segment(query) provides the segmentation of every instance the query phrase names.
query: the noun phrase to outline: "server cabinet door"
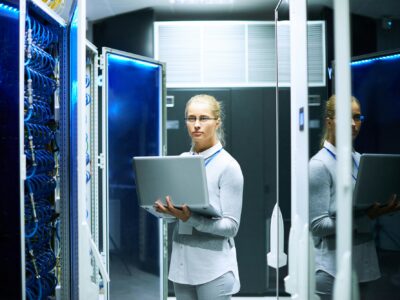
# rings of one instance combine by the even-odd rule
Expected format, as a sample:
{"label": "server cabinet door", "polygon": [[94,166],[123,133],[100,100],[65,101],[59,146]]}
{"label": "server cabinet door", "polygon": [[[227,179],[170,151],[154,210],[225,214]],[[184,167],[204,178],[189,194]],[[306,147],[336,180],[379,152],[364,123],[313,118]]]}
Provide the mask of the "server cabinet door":
{"label": "server cabinet door", "polygon": [[103,122],[106,134],[104,139],[103,150],[105,150],[106,172],[105,184],[108,188],[105,192],[108,199],[109,234],[110,276],[112,280],[110,284],[110,299],[162,299],[165,293],[164,284],[164,277],[163,225],[162,221],[149,214],[138,206],[134,175],[131,163],[133,156],[162,155],[164,151],[165,137],[165,112],[164,65],[151,59],[111,49],[103,48],[103,107],[105,112]]}
{"label": "server cabinet door", "polygon": [[0,294],[2,299],[22,299],[25,295],[25,269],[23,212],[24,208],[23,195],[23,174],[19,173],[22,168],[23,145],[20,138],[23,134],[23,124],[19,121],[24,118],[19,114],[22,110],[20,98],[23,93],[20,89],[19,81],[23,70],[18,67],[22,65],[19,53],[24,51],[19,38],[20,31],[24,34],[23,26],[20,22],[20,9],[18,5],[12,6],[5,2],[0,0],[0,48],[0,155],[0,258],[0,263],[3,269],[0,273]]}
{"label": "server cabinet door", "polygon": [[[86,132],[85,128],[86,110],[86,89],[85,85],[86,73],[86,27],[85,0],[79,0],[70,25],[70,81],[71,83],[70,102],[70,193],[71,259],[71,299],[98,299],[99,295],[99,285],[93,278],[93,266],[97,253],[98,255],[97,247],[94,248],[92,234],[90,228],[90,206],[89,208],[86,201],[87,189],[86,154]],[[97,259],[96,264],[101,259]]]}

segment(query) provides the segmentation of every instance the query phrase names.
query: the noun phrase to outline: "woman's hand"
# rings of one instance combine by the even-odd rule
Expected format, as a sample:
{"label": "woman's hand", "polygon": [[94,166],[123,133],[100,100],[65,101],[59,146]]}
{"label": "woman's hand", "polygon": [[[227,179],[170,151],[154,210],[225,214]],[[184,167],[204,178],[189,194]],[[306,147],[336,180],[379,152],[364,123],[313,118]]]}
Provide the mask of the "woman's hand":
{"label": "woman's hand", "polygon": [[170,196],[166,196],[166,206],[162,204],[160,200],[157,200],[154,205],[155,210],[158,212],[168,214],[173,216],[185,222],[190,218],[191,214],[191,212],[187,205],[183,205],[181,209],[177,208],[174,207],[170,198]]}
{"label": "woman's hand", "polygon": [[367,214],[370,219],[374,219],[382,215],[400,210],[400,203],[398,198],[397,200],[397,196],[398,195],[394,194],[390,196],[389,200],[386,205],[381,206],[380,203],[375,203],[372,207],[367,210]]}

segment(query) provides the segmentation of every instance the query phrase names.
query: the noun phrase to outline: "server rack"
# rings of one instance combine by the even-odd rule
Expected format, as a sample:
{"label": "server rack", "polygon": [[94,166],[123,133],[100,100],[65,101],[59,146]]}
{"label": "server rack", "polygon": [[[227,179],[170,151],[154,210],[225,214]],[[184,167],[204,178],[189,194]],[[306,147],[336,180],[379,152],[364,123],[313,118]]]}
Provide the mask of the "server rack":
{"label": "server rack", "polygon": [[0,255],[2,264],[10,272],[1,272],[0,284],[2,299],[45,299],[52,297],[59,299],[98,298],[101,291],[101,276],[93,273],[99,270],[93,258],[96,244],[91,237],[91,230],[87,228],[86,216],[92,210],[86,209],[85,197],[88,193],[88,202],[92,202],[90,193],[86,192],[85,169],[84,130],[85,89],[84,84],[85,69],[81,67],[85,59],[85,1],[46,1],[33,1],[0,1],[0,21],[1,25],[0,44],[2,54],[1,65],[1,91],[0,104],[1,110],[0,133],[1,137],[0,148],[3,157],[0,176],[0,209],[2,216],[0,237],[2,248]]}
{"label": "server rack", "polygon": [[[161,63],[111,49],[104,49],[100,60],[96,47],[86,41],[85,1],[40,1],[0,0],[0,223],[0,262],[3,269],[10,272],[0,272],[0,291],[2,299],[90,299],[109,298],[108,225],[108,144],[108,84],[104,85],[102,101],[98,100],[98,70],[106,77],[108,66],[108,53],[130,60],[152,64],[159,72],[157,82],[150,82],[158,92],[152,100],[154,112],[147,112],[146,116],[157,116],[157,125],[151,124],[151,118],[146,121],[148,126],[152,126],[157,141],[148,140],[149,144],[157,144],[157,155],[165,154],[165,66]],[[164,285],[166,256],[164,251],[163,224],[157,221],[159,246],[157,250],[161,297],[165,297]],[[135,101],[135,94],[130,94],[131,98]],[[57,3],[64,3],[61,8]]]}

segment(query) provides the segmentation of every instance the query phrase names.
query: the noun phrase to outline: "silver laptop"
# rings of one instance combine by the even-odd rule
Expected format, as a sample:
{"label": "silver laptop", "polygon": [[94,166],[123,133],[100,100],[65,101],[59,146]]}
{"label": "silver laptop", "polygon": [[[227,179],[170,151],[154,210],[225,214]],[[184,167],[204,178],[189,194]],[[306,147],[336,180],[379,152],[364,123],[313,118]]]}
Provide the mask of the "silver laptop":
{"label": "silver laptop", "polygon": [[165,199],[167,195],[171,197],[172,203],[177,207],[187,204],[191,211],[212,217],[217,217],[221,215],[216,209],[209,204],[208,192],[204,160],[202,156],[142,156],[133,158],[133,164],[135,175],[136,188],[140,206],[156,216],[167,218],[172,216],[156,212],[153,206],[156,200],[160,199],[162,203],[166,204]]}
{"label": "silver laptop", "polygon": [[354,199],[355,209],[365,209],[371,206],[376,202],[379,202],[384,205],[392,194],[397,194],[397,197],[400,197],[400,154],[362,154],[360,160],[358,175],[354,191]]}

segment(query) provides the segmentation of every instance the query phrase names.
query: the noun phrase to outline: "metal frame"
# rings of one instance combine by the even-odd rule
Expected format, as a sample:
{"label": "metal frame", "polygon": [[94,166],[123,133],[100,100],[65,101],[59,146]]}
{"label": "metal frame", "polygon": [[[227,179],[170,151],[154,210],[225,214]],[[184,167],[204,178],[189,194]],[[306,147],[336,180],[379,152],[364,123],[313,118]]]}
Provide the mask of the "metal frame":
{"label": "metal frame", "polygon": [[[90,153],[92,169],[92,174],[90,184],[91,214],[91,221],[90,225],[92,237],[97,246],[99,243],[99,191],[98,177],[99,173],[98,166],[98,105],[97,101],[98,99],[97,85],[98,61],[98,52],[96,47],[88,41],[86,41],[86,53],[90,58],[92,63],[90,66],[86,65],[86,68],[90,75],[91,84],[90,89],[90,93],[92,97],[92,101],[90,107]],[[98,266],[96,266],[93,271],[93,275],[97,284],[98,284]]]}
{"label": "metal frame", "polygon": [[[70,207],[69,202],[70,196],[69,185],[70,187],[69,170],[66,166],[69,166],[70,132],[69,126],[64,126],[60,128],[61,138],[60,161],[63,167],[61,170],[61,183],[60,181],[61,197],[60,206],[61,212],[60,216],[61,220],[61,256],[64,258],[61,263],[62,270],[61,285],[61,295],[62,299],[71,299],[71,292],[69,284],[71,273],[71,266],[70,261],[71,257],[70,252]],[[60,48],[62,55],[62,61],[60,61],[60,90],[60,121],[64,124],[69,124],[69,82],[68,53],[69,53],[67,40],[68,40],[67,30],[63,30],[63,38]]]}

